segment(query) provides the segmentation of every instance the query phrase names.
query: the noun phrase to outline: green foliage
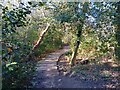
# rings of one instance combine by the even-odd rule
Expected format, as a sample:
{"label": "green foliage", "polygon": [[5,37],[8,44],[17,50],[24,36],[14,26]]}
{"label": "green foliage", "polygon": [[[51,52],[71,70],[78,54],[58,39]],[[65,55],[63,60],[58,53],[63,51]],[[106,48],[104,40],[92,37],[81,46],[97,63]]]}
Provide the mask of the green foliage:
{"label": "green foliage", "polygon": [[60,48],[63,43],[62,44],[62,39],[61,39],[63,35],[62,31],[59,31],[59,28],[58,28],[53,24],[50,28],[49,30],[44,37],[43,40],[38,48],[35,52],[36,55],[39,55],[41,53],[51,51],[55,49]]}
{"label": "green foliage", "polygon": [[97,32],[93,29],[86,27],[86,29],[81,33],[83,33],[82,35],[82,39],[79,49],[78,53],[79,51],[79,56],[83,58],[84,57],[90,58],[93,57],[97,57],[105,55],[108,53],[114,53],[114,50],[110,50],[112,49],[110,48],[115,46],[116,39],[115,41],[114,33],[111,33],[110,36],[108,33],[106,36],[107,38],[108,36],[109,35],[109,37],[109,38],[100,39],[104,37],[101,37],[103,36],[99,37],[99,33],[98,32],[96,33]]}
{"label": "green foliage", "polygon": [[28,9],[30,8],[18,8],[10,10],[8,10],[8,7],[3,7],[2,12],[2,20],[3,18],[2,27],[2,34],[4,35],[10,33],[15,32],[16,28],[17,27],[26,26],[27,22],[25,21],[27,21],[25,17],[26,17],[26,15],[31,13],[32,12]]}
{"label": "green foliage", "polygon": [[72,51],[70,50],[66,52],[65,51],[65,56],[71,57],[72,55]]}
{"label": "green foliage", "polygon": [[[43,29],[44,31],[45,23],[46,23],[50,20],[53,21],[48,17],[43,17],[36,15],[34,16],[31,12],[32,16],[26,14],[30,14],[30,7],[27,7],[27,6],[23,8],[18,8],[10,9],[6,7],[3,7],[2,12],[2,21],[3,19],[2,28],[2,36],[3,34],[2,43],[2,60],[3,78],[2,83],[3,81],[3,88],[7,88],[26,87],[27,84],[29,84],[29,80],[31,76],[32,76],[35,69],[35,65],[36,63],[35,58],[31,58],[34,56],[32,55],[29,59],[28,57],[29,53],[30,53],[33,46],[36,42],[34,41],[38,40],[39,35],[38,33],[42,32]],[[62,36],[63,35],[58,26],[60,26],[55,24],[54,25],[54,21],[53,23],[49,30],[45,36],[42,42],[35,52],[34,51],[34,55],[39,55],[46,52],[47,51],[51,51],[51,50],[59,48],[61,46],[62,42],[61,38]],[[43,6],[45,3],[40,2],[36,4],[39,6]],[[35,8],[36,8],[36,6],[32,6]]]}
{"label": "green foliage", "polygon": [[29,1],[28,4],[32,7],[36,7],[40,6],[40,7],[45,5],[46,2],[39,2],[33,1]]}
{"label": "green foliage", "polygon": [[[6,6],[5,5],[2,9],[2,22],[0,22],[0,23],[2,27],[2,57],[3,79],[3,88],[19,87],[23,87],[24,84],[27,83],[28,76],[32,76],[34,69],[35,71],[35,63],[36,63],[33,57],[33,55],[29,58],[27,58],[27,57],[31,51],[32,48],[36,43],[41,32],[44,30],[46,23],[50,22],[51,23],[50,27],[48,31],[43,38],[43,40],[38,47],[34,52],[34,55],[37,56],[61,47],[63,43],[63,42],[68,43],[70,44],[71,50],[67,52],[66,53],[67,56],[71,57],[73,49],[76,44],[76,40],[80,40],[80,45],[78,51],[78,55],[82,58],[87,57],[85,58],[97,57],[105,55],[108,53],[112,53],[113,56],[114,52],[115,45],[119,48],[120,45],[118,45],[120,39],[115,36],[116,35],[120,36],[119,35],[119,29],[116,33],[116,28],[117,27],[112,24],[117,24],[118,29],[119,28],[119,15],[116,11],[116,7],[111,3],[98,3],[96,2],[88,5],[88,3],[83,4],[83,3],[76,2],[72,3],[60,3],[56,4],[57,7],[52,8],[54,9],[47,8],[46,3],[44,2],[40,2],[30,1],[32,2],[28,2],[29,6],[30,7],[26,6],[20,8],[16,8],[10,9]],[[35,10],[32,14],[31,12],[31,6]],[[94,20],[89,21],[89,19],[92,19],[93,17]],[[119,52],[116,52],[118,54],[119,56]],[[92,17],[92,18],[89,18],[89,16]],[[39,8],[39,7],[39,6],[43,8]],[[118,50],[120,49],[115,48]],[[117,43],[116,41],[117,38]],[[27,78],[26,80],[24,79]]]}
{"label": "green foliage", "polygon": [[[97,57],[105,55],[108,53],[113,53],[112,55],[114,56],[114,49],[117,44],[115,35],[116,31],[115,33],[115,28],[113,24],[112,24],[114,20],[113,19],[115,15],[117,15],[116,11],[115,13],[116,8],[112,5],[114,3],[92,3],[92,6],[88,6],[90,7],[88,12],[87,14],[89,15],[84,15],[87,16],[91,15],[89,16],[93,17],[93,21],[89,21],[89,18],[90,17],[87,17],[88,20],[85,20],[82,33],[81,39],[81,43],[79,47],[78,54],[81,58],[86,57],[86,58]],[[77,38],[74,33],[72,36],[73,37],[71,41],[70,45],[73,51],[74,44],[75,46],[76,44],[75,39]],[[80,14],[83,15],[80,13],[83,13],[81,10],[78,16],[79,20],[78,18],[78,21],[84,20],[82,19],[85,17],[79,16]],[[74,21],[75,17],[75,15],[77,19],[76,13],[75,13],[73,21]],[[82,30],[81,29],[81,28],[79,25],[78,30]],[[77,27],[75,23],[73,24]],[[75,27],[73,28],[76,30],[77,30]],[[80,3],[81,7],[83,6]],[[77,35],[79,35],[78,32]]]}
{"label": "green foliage", "polygon": [[7,6],[2,8],[2,72],[2,82],[3,88],[11,88],[21,87],[26,84],[22,80],[29,78],[30,78],[31,75],[29,76],[26,75],[31,74],[32,74],[33,70],[35,69],[33,64],[35,64],[35,62],[31,64],[25,61],[31,60],[27,58],[27,56],[30,52],[31,47],[32,49],[32,43],[28,42],[26,38],[26,31],[27,33],[26,25],[28,25],[27,14],[30,14],[31,12],[28,7],[20,8],[9,9]]}
{"label": "green foliage", "polygon": [[115,4],[115,5],[117,8],[116,13],[117,11],[117,15],[114,16],[116,16],[115,21],[116,22],[115,25],[117,26],[116,35],[115,34],[117,43],[115,50],[116,58],[118,60],[120,60],[120,1]]}

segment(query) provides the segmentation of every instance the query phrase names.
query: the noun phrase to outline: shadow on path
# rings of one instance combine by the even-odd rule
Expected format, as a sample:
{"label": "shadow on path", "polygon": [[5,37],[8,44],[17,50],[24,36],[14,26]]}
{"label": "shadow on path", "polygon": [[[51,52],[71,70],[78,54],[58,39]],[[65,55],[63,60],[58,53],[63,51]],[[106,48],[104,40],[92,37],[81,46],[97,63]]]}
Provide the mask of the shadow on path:
{"label": "shadow on path", "polygon": [[37,63],[35,76],[34,76],[32,81],[31,81],[33,89],[34,88],[102,88],[104,84],[104,81],[99,80],[99,81],[88,80],[82,79],[81,80],[77,79],[74,75],[71,77],[69,75],[63,76],[65,75],[60,75],[57,70],[56,62],[60,55],[64,53],[69,50],[68,46],[65,46],[63,49],[55,51],[55,52],[49,54],[44,58]]}

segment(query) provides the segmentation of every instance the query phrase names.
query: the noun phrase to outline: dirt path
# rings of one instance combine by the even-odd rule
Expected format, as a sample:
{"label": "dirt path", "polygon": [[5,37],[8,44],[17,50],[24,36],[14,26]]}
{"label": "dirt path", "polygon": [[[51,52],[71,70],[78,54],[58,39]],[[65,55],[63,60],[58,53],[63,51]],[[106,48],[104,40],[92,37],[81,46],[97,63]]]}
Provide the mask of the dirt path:
{"label": "dirt path", "polygon": [[53,88],[51,87],[58,88],[81,88],[85,86],[83,85],[78,81],[74,79],[76,78],[73,78],[62,75],[60,75],[57,70],[56,63],[57,60],[61,54],[67,51],[68,51],[68,47],[66,46],[67,47],[62,48],[64,49],[58,50],[55,52],[51,53],[46,57],[42,59],[44,60],[39,61],[37,65],[36,73],[33,79],[32,83],[35,89],[36,88]]}
{"label": "dirt path", "polygon": [[[73,75],[71,78],[70,75],[60,75],[57,70],[56,63],[57,60],[61,54],[69,50],[68,47],[64,47],[63,49],[59,50],[58,50],[55,52],[51,53],[47,56],[37,63],[37,67],[35,68],[37,68],[35,73],[36,73],[32,81],[31,81],[33,89],[34,88],[100,88],[104,87],[106,81],[102,80],[101,79],[96,81],[97,80],[87,80],[87,78],[85,79],[81,79],[81,80],[77,78],[77,77]],[[80,77],[82,78],[82,74]]]}

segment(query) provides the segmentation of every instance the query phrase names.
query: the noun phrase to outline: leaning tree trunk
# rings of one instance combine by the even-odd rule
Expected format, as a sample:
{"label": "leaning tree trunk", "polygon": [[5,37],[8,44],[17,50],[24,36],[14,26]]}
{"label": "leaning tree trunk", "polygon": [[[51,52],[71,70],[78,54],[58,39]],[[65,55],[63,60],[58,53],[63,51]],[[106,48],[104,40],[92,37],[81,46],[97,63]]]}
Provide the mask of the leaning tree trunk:
{"label": "leaning tree trunk", "polygon": [[[81,39],[82,29],[83,26],[81,26],[79,25],[77,29],[78,29],[77,35],[77,39],[75,45],[76,43],[74,50],[72,54],[71,63],[73,67],[76,63],[76,59],[77,53],[80,43]],[[81,27],[81,28],[80,29],[80,27]]]}
{"label": "leaning tree trunk", "polygon": [[77,53],[79,47],[80,41],[78,40],[75,47],[74,52],[73,51],[71,62],[73,67],[76,63],[76,59]]}
{"label": "leaning tree trunk", "polygon": [[116,59],[119,60],[120,60],[120,1],[116,4],[117,6],[117,11],[118,15],[116,19],[117,19],[117,25],[116,36],[116,40],[118,44],[117,45],[115,49]]}
{"label": "leaning tree trunk", "polygon": [[[85,13],[87,13],[88,9],[88,2],[86,2],[83,4],[82,15],[80,16],[83,16],[81,20],[78,16],[77,19],[78,17],[77,22],[78,22],[77,25],[77,38],[75,47],[72,55],[71,62],[71,66],[75,66],[76,64],[76,59],[77,53],[80,43],[81,38],[82,30],[84,23],[85,17]],[[75,7],[78,8],[78,7],[79,6]],[[78,13],[77,11],[76,13]]]}
{"label": "leaning tree trunk", "polygon": [[47,25],[44,31],[40,34],[39,39],[38,39],[36,44],[33,46],[32,51],[36,49],[40,44],[44,36],[48,30],[50,25],[51,24],[47,24]]}
{"label": "leaning tree trunk", "polygon": [[46,34],[49,29],[50,25],[48,22],[47,25],[45,29],[46,30],[43,30],[39,37],[39,39],[38,39],[36,44],[35,44],[30,52],[27,56],[27,58],[31,58],[31,56],[35,49],[38,48],[38,47],[43,39],[45,34]]}

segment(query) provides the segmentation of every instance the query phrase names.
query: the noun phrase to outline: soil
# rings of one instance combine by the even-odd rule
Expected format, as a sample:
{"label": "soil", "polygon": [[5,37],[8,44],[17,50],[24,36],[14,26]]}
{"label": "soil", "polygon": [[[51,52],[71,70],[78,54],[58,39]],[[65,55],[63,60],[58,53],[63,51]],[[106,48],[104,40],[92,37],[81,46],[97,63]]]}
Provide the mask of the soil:
{"label": "soil", "polygon": [[[80,71],[84,71],[81,73],[82,72],[78,72],[76,73],[70,70],[70,71],[64,74],[61,74],[58,72],[56,63],[60,55],[69,50],[69,47],[68,46],[64,46],[64,48],[56,51],[49,54],[44,58],[41,59],[43,60],[38,61],[36,68],[36,70],[35,75],[34,75],[32,80],[31,81],[31,85],[28,87],[33,88],[114,88],[118,87],[118,89],[120,85],[119,84],[119,80],[116,79],[120,77],[118,75],[117,78],[113,79],[112,78],[113,82],[111,83],[116,84],[118,85],[116,86],[111,84],[110,80],[109,82],[109,79],[101,79],[102,78],[104,77],[97,76],[100,78],[100,79],[99,79],[94,78],[93,80],[94,75],[92,73],[94,72],[94,68],[95,67],[91,66],[91,69],[93,69],[93,71],[89,72],[86,70],[78,70]],[[120,73],[115,74],[117,75]],[[86,73],[87,75],[87,76],[85,75]],[[84,77],[84,78],[81,77],[85,76]],[[99,72],[98,74],[100,74]],[[113,86],[110,86],[111,85]]]}

